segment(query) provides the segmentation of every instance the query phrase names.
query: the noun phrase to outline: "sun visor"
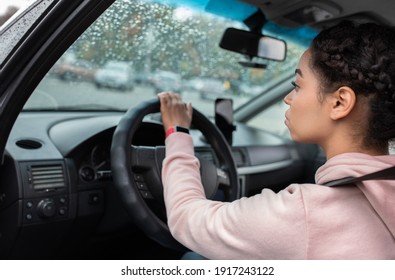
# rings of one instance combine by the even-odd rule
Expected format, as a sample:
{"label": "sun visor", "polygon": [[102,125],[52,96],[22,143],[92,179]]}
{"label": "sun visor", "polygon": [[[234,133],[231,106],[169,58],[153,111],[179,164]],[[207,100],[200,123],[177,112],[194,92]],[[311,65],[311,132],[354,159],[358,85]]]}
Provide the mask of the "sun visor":
{"label": "sun visor", "polygon": [[225,16],[234,20],[242,21],[250,16],[255,13],[259,9],[256,7],[237,0],[208,0],[206,5],[205,10],[212,13],[222,16],[221,15]]}
{"label": "sun visor", "polygon": [[[242,21],[250,16],[256,12],[259,8],[237,0],[185,0],[181,3],[183,7],[187,6],[191,8],[199,10],[203,10],[214,14],[242,22]],[[171,5],[175,7],[180,6],[179,0],[147,0],[152,2],[166,4]]]}

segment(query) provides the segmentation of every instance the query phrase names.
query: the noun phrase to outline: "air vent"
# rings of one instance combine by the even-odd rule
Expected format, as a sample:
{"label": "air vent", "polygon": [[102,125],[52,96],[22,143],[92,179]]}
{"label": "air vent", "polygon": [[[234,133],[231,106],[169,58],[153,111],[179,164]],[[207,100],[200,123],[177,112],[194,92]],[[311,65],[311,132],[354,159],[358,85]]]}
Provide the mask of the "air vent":
{"label": "air vent", "polygon": [[63,188],[66,186],[64,172],[62,165],[52,165],[48,166],[31,166],[31,180],[34,190],[55,189],[59,188]]}
{"label": "air vent", "polygon": [[242,166],[246,165],[245,164],[245,162],[243,154],[241,150],[232,150],[233,157],[235,161],[237,167]]}
{"label": "air vent", "polygon": [[39,141],[30,139],[21,139],[23,140],[18,140],[16,143],[17,146],[24,149],[30,149],[28,150],[38,149],[42,147],[42,145]]}

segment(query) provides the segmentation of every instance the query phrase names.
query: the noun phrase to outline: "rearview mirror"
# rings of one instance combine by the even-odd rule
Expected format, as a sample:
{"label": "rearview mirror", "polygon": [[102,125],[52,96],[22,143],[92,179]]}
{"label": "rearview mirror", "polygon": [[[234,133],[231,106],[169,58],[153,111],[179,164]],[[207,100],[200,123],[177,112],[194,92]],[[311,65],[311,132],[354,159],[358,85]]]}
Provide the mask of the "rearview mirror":
{"label": "rearview mirror", "polygon": [[224,33],[220,43],[220,47],[227,50],[246,55],[252,57],[258,57],[266,59],[281,61],[285,60],[286,54],[286,45],[285,41],[275,38],[243,30],[232,28],[228,28]]}

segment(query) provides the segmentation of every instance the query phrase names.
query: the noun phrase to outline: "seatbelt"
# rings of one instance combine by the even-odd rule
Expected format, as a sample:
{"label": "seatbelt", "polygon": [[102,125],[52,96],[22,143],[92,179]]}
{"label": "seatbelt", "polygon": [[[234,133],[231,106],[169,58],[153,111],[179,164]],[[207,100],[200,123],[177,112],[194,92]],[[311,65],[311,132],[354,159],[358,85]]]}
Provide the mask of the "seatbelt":
{"label": "seatbelt", "polygon": [[344,185],[351,184],[362,181],[371,180],[395,180],[395,166],[393,166],[386,169],[381,170],[371,173],[356,177],[351,176],[338,179],[324,183],[323,185],[331,187]]}

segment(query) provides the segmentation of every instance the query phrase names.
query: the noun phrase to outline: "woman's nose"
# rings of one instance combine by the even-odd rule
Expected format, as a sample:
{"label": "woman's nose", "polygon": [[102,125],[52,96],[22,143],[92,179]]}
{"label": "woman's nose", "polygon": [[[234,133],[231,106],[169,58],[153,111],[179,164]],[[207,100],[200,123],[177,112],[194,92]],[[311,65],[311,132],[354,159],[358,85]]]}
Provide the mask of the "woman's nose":
{"label": "woman's nose", "polygon": [[284,98],[284,100],[285,104],[290,105],[292,99],[292,95],[293,91],[291,91],[291,92],[287,94]]}

